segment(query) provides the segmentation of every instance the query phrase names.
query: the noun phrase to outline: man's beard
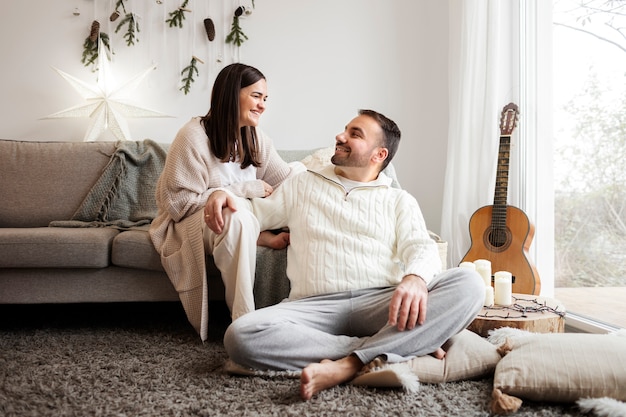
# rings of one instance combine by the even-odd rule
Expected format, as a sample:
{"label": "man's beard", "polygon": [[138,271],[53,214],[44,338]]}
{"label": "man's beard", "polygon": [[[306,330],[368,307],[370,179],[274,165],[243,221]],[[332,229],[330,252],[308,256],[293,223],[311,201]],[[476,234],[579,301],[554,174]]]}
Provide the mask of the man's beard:
{"label": "man's beard", "polygon": [[368,158],[364,156],[357,157],[353,157],[352,152],[344,157],[339,156],[336,154],[331,157],[331,163],[336,166],[347,167],[363,167],[367,166],[368,162]]}

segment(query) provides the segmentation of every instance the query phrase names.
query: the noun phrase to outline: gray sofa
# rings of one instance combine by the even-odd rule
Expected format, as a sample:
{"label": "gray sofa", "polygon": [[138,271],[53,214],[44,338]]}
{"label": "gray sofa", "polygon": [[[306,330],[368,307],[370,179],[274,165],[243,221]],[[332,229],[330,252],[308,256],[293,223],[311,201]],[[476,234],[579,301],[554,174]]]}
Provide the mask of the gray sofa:
{"label": "gray sofa", "polygon": [[[162,267],[148,234],[149,223],[156,213],[154,190],[168,146],[150,141],[131,142],[39,142],[0,140],[0,304],[69,303],[157,301],[178,301],[178,296]],[[278,251],[259,247],[257,258],[257,275],[264,274],[255,284],[255,299],[259,308],[277,302],[288,294],[289,286],[285,273],[286,250]],[[106,222],[99,218],[102,213],[89,213],[85,208],[87,201],[109,201],[110,197],[101,188],[118,190],[124,185],[109,179],[112,183],[106,183],[104,174],[110,172],[116,157],[128,159],[123,169],[118,170],[123,182],[133,180],[134,190],[145,197],[139,201],[136,195],[126,195],[131,211],[117,210],[116,215],[127,218]],[[210,299],[223,299],[223,287],[220,275],[209,255],[207,262]],[[288,162],[310,157],[311,151],[280,151],[281,156]],[[122,146],[132,147],[135,153],[120,154]],[[391,164],[386,173],[396,178]]]}
{"label": "gray sofa", "polygon": [[[160,259],[148,235],[149,223],[132,227],[120,227],[114,224],[103,227],[50,227],[51,223],[71,220],[100,179],[109,165],[116,150],[116,142],[37,142],[0,140],[0,303],[9,304],[160,301],[178,301],[178,296],[161,265]],[[168,145],[154,144],[156,148],[151,150],[152,164],[137,186],[147,195],[153,196],[158,174],[156,170],[163,161]],[[208,270],[211,298],[223,300],[223,288],[219,272],[208,256]],[[278,290],[269,285],[258,302],[263,305],[280,300],[286,293],[284,277],[278,277],[274,280],[281,283]],[[262,247],[258,257],[273,258],[266,261],[270,266],[279,270],[286,260],[286,251],[273,251]],[[142,214],[155,216],[156,210],[153,197]],[[308,152],[286,152],[284,157],[298,158]]]}

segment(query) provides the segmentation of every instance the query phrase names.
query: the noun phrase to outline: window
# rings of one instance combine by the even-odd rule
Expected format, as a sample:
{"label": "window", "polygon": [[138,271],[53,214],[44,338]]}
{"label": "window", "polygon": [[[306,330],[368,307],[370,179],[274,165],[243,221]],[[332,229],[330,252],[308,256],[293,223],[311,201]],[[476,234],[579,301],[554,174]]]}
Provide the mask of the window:
{"label": "window", "polygon": [[569,314],[582,323],[607,329],[626,327],[626,191],[626,55],[626,0],[554,0],[552,37],[553,93],[554,241],[554,295],[566,305]]}

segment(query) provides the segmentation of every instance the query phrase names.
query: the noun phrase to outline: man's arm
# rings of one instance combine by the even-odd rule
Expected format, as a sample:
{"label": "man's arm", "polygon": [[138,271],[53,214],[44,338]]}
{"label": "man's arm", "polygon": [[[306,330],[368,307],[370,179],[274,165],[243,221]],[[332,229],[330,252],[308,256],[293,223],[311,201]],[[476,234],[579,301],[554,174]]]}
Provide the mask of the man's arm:
{"label": "man's arm", "polygon": [[[285,202],[283,190],[292,178],[289,178],[284,184],[265,198],[256,198],[250,199],[251,207],[253,213],[257,218],[262,230],[270,230],[279,229],[287,226],[286,217],[287,203]],[[237,212],[236,199],[229,190],[221,189],[217,189],[211,193],[204,208],[204,219],[208,227],[215,233],[220,234],[223,230],[224,223],[223,214],[223,210],[228,209]]]}
{"label": "man's arm", "polygon": [[430,236],[419,206],[415,198],[406,192],[402,192],[398,201],[396,212],[396,223],[397,251],[398,257],[404,265],[406,275],[415,275],[420,276],[428,284],[434,276],[441,272],[442,268],[441,260],[436,242]]}

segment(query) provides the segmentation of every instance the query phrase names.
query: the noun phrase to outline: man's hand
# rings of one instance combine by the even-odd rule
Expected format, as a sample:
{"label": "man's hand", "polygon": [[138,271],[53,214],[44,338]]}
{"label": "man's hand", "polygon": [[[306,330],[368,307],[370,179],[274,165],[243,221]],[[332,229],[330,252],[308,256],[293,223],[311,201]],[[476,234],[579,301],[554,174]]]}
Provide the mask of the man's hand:
{"label": "man's hand", "polygon": [[204,218],[205,222],[210,229],[217,234],[220,234],[223,230],[224,222],[222,213],[224,208],[229,208],[233,211],[237,211],[234,199],[229,194],[224,191],[219,190],[214,192],[210,195],[204,208]]}
{"label": "man's hand", "polygon": [[391,299],[389,311],[389,324],[393,326],[397,326],[398,330],[402,331],[406,329],[410,330],[414,328],[416,324],[422,325],[426,318],[428,291],[425,281],[421,278],[415,275],[407,275],[396,288]]}

